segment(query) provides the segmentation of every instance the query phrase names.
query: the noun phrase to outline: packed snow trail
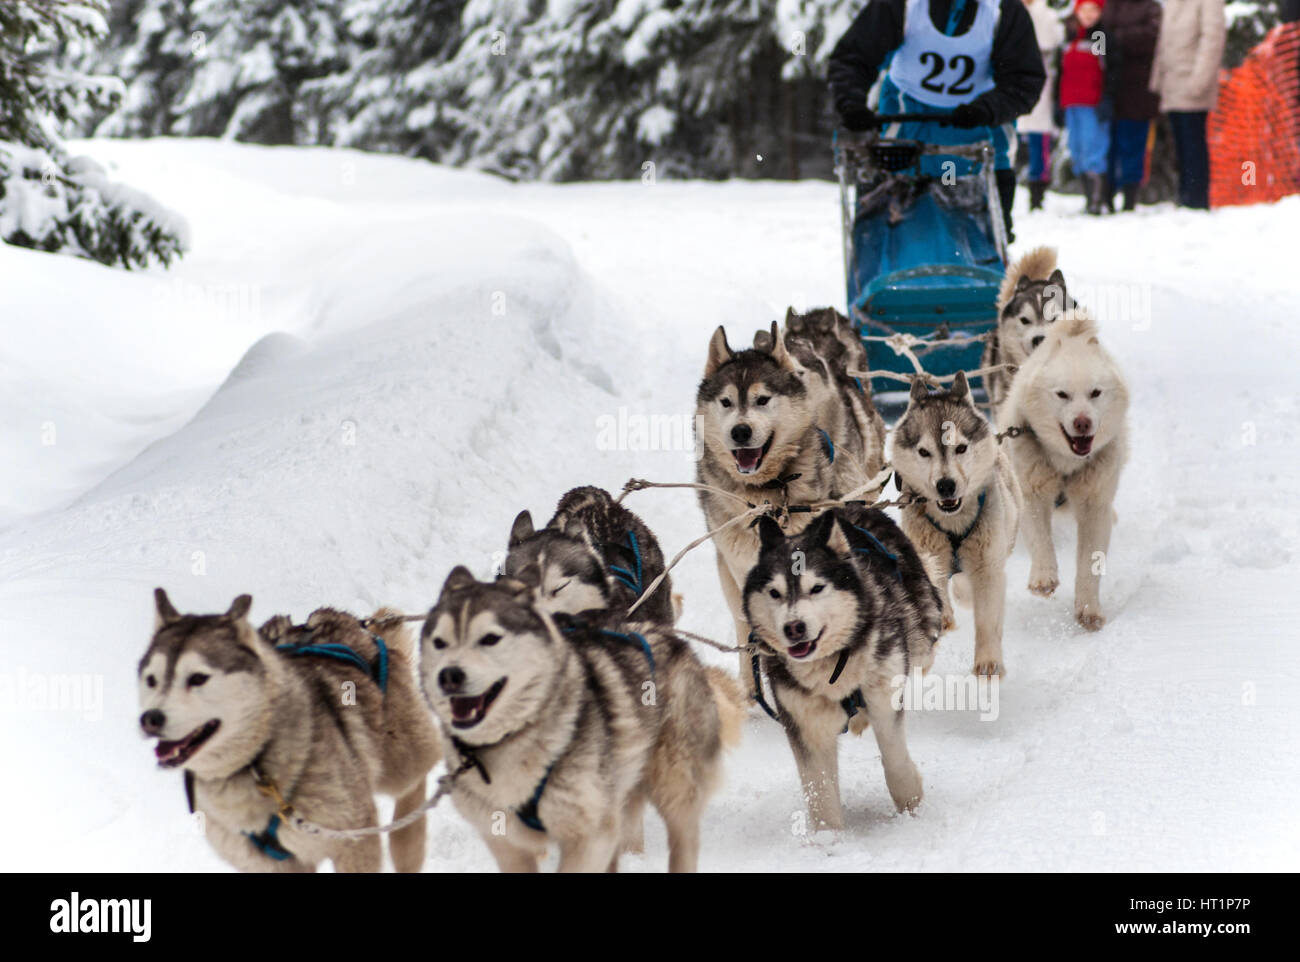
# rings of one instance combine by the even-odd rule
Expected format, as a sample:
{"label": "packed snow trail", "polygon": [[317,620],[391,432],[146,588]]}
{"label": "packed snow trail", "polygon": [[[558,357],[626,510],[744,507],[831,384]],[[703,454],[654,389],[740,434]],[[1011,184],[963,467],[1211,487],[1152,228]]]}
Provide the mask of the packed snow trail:
{"label": "packed snow trail", "polygon": [[[635,430],[653,416],[688,428],[708,335],[722,323],[737,345],[786,309],[842,302],[837,193],[826,183],[516,185],[407,160],[317,149],[270,149],[202,141],[85,143],[84,147],[191,220],[195,250],[172,270],[132,274],[2,246],[5,494],[0,532],[0,636],[4,641],[0,766],[25,780],[0,814],[27,827],[0,855],[7,870],[222,869],[186,812],[178,774],[158,771],[137,729],[134,672],[152,626],[151,588],[162,583],[182,610],[223,610],[238,592],[253,593],[255,619],[329,604],[362,612],[382,603],[423,611],[457,562],[486,575],[503,551],[511,518],[524,506],[543,518],[568,487],[594,482],[616,491],[628,477],[689,481],[694,470],[688,435],[647,452]],[[1005,645],[1009,669],[992,721],[973,711],[919,711],[908,716],[909,744],[927,787],[916,817],[894,815],[872,738],[841,740],[845,832],[807,835],[792,756],[777,725],[755,714],[704,821],[704,870],[1090,870],[1295,869],[1300,843],[1292,799],[1300,785],[1295,739],[1300,658],[1292,644],[1297,523],[1288,488],[1298,468],[1290,232],[1300,201],[1203,215],[1163,207],[1099,221],[1074,215],[1079,198],[1050,197],[1048,212],[1018,217],[1019,246],[1055,243],[1073,291],[1135,293],[1136,316],[1102,318],[1103,338],[1131,378],[1133,454],[1120,488],[1116,531],[1103,592],[1109,624],[1087,635],[1072,620],[1073,530],[1062,516],[1055,527],[1064,587],[1049,601],[1029,596],[1023,546],[1011,560]],[[730,622],[707,546],[673,571],[687,629],[729,641]],[[691,492],[650,490],[628,496],[671,554],[704,530]],[[492,869],[482,843],[446,804],[431,814],[428,871]],[[970,612],[958,608],[959,630],[942,638],[936,674],[964,676],[973,646]],[[87,676],[82,711],[42,708],[40,686]],[[648,819],[648,854],[625,859],[628,870],[662,870],[667,858],[662,826]],[[733,660],[703,648],[700,656],[734,668]]]}

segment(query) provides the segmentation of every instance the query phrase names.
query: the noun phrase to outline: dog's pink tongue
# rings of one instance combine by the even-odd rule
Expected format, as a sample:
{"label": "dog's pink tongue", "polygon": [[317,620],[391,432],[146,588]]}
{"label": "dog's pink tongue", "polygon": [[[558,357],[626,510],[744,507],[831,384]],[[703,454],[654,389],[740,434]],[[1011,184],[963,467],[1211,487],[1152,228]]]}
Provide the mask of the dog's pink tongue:
{"label": "dog's pink tongue", "polygon": [[1093,441],[1093,436],[1078,436],[1070,438],[1073,452],[1080,456],[1084,456],[1090,453]]}
{"label": "dog's pink tongue", "polygon": [[752,470],[757,467],[762,455],[762,448],[748,448],[746,449],[738,449],[733,452],[739,467],[743,470]]}

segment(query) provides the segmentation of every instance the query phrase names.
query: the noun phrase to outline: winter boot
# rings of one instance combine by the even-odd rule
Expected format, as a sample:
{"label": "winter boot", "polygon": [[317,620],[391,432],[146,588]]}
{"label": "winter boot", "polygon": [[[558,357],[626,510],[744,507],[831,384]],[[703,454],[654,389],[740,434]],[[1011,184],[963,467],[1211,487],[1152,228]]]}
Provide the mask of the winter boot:
{"label": "winter boot", "polygon": [[1085,212],[1090,215],[1099,216],[1103,211],[1103,199],[1102,194],[1104,186],[1101,175],[1084,173],[1082,177],[1086,202]]}
{"label": "winter boot", "polygon": [[1101,193],[1104,212],[1112,214],[1115,213],[1115,208],[1114,199],[1115,189],[1108,175],[1102,175]]}
{"label": "winter boot", "polygon": [[1031,182],[1029,186],[1030,196],[1029,210],[1033,211],[1042,209],[1047,186],[1046,182]]}
{"label": "winter boot", "polygon": [[1136,209],[1138,197],[1139,185],[1135,184],[1129,184],[1122,187],[1123,201],[1123,211],[1132,211]]}

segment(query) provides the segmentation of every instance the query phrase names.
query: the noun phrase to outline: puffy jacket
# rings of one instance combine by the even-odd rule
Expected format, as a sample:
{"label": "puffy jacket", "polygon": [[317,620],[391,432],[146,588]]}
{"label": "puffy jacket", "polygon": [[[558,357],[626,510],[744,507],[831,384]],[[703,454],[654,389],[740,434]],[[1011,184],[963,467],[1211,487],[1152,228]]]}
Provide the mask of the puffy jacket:
{"label": "puffy jacket", "polygon": [[[849,107],[867,104],[867,96],[888,56],[902,44],[906,0],[870,0],[835,46],[829,61],[828,77],[835,106],[841,114]],[[1001,0],[992,49],[994,87],[974,99],[992,108],[994,124],[1008,123],[1033,107],[1047,79],[1030,18],[1021,0]],[[946,24],[954,0],[929,0],[930,18],[940,31]],[[970,1],[958,22],[956,36],[970,29],[979,5]]]}
{"label": "puffy jacket", "polygon": [[1111,46],[1107,66],[1113,76],[1109,85],[1114,97],[1114,113],[1117,118],[1135,120],[1151,120],[1159,114],[1159,97],[1148,89],[1161,20],[1161,8],[1157,0],[1107,0],[1102,19]]}
{"label": "puffy jacket", "polygon": [[1165,0],[1149,88],[1160,95],[1160,110],[1167,111],[1191,112],[1212,110],[1217,103],[1218,83],[1226,35],[1224,0]]}
{"label": "puffy jacket", "polygon": [[1032,0],[1026,6],[1033,25],[1037,43],[1042,57],[1047,80],[1033,109],[1017,120],[1017,130],[1026,133],[1049,133],[1055,130],[1052,99],[1056,75],[1055,53],[1065,39],[1064,27],[1058,12],[1048,5],[1047,0]]}
{"label": "puffy jacket", "polygon": [[1105,52],[1109,51],[1109,41],[1099,23],[1087,30],[1072,20],[1069,42],[1063,47],[1060,64],[1057,101],[1062,109],[1074,106],[1099,106],[1104,99],[1107,74]]}

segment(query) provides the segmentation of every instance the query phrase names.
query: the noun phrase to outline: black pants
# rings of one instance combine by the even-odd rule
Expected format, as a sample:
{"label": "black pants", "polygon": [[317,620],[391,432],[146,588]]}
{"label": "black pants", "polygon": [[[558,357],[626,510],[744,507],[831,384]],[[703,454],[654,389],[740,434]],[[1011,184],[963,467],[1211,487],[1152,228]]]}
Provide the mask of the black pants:
{"label": "black pants", "polygon": [[1179,172],[1179,205],[1191,208],[1209,209],[1209,159],[1206,135],[1207,111],[1176,111],[1168,113],[1176,153]]}
{"label": "black pants", "polygon": [[1015,171],[1008,169],[1000,169],[995,171],[995,175],[1008,241],[1012,240],[1012,208],[1016,186],[1016,180]]}

